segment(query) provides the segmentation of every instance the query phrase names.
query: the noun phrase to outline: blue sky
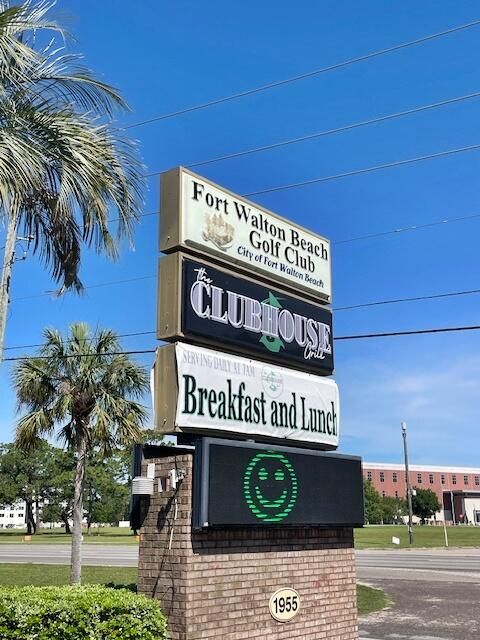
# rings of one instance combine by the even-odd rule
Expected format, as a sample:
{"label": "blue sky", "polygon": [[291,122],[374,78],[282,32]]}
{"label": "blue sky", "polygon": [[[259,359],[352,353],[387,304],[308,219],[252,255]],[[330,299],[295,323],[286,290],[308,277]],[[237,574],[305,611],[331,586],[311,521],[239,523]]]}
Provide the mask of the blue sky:
{"label": "blue sky", "polygon": [[[179,0],[175,3],[78,0],[60,0],[57,10],[67,21],[88,66],[122,91],[133,111],[120,122],[133,123],[332,64],[478,19],[475,2],[370,0],[367,4],[351,0],[282,2],[198,2]],[[149,173],[420,106],[480,90],[480,26],[421,45],[190,114],[131,129],[138,141]],[[410,455],[413,463],[477,466],[480,441],[480,331],[451,334],[338,342],[336,346],[336,374],[342,401],[341,451],[361,455],[369,461],[401,462],[402,452],[400,421],[408,421]],[[257,202],[335,241],[446,219],[480,214],[480,152],[473,152],[258,196]],[[474,100],[268,152],[197,167],[196,171],[236,192],[243,193],[480,143],[480,103]],[[136,278],[133,282],[91,288],[81,297],[67,295],[57,300],[48,293],[55,287],[34,257],[15,264],[6,347],[39,343],[44,326],[65,327],[77,320],[114,328],[120,333],[154,330],[155,320],[158,219],[155,215],[144,217],[136,232],[134,252],[125,247],[116,264],[86,253],[81,274],[86,286]],[[387,299],[479,288],[480,218],[333,246],[333,307]],[[334,318],[336,336],[479,323],[479,295],[335,312]],[[15,399],[9,383],[10,365],[5,362],[0,372],[0,441],[13,438]],[[158,211],[159,179],[150,178],[145,213]],[[154,335],[124,339],[125,349],[154,348]],[[28,354],[32,349],[10,350],[5,356]],[[152,364],[151,354],[138,358],[146,365]]]}

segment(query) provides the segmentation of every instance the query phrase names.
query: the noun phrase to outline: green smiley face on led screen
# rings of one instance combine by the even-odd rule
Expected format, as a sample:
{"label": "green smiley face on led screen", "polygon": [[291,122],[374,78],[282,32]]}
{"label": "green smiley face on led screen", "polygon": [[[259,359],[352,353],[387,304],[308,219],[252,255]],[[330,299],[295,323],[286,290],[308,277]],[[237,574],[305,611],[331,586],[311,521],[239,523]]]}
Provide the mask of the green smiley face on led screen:
{"label": "green smiley face on led screen", "polygon": [[264,522],[269,522],[273,523],[280,522],[287,517],[294,507],[297,499],[298,491],[298,483],[294,468],[286,456],[278,452],[272,451],[266,451],[255,455],[246,466],[244,477],[244,497],[249,508],[256,518]]}

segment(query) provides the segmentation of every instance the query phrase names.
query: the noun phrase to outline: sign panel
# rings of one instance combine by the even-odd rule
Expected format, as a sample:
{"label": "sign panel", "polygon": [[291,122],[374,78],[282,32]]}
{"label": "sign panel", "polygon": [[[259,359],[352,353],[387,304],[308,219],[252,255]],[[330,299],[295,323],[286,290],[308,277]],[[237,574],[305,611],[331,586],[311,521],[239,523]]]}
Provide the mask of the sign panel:
{"label": "sign panel", "polygon": [[154,409],[157,428],[166,433],[172,433],[176,431],[226,432],[240,436],[266,438],[270,440],[286,439],[326,448],[336,448],[338,444],[340,411],[338,389],[333,380],[203,348],[178,343],[158,349],[155,369],[155,386]]}
{"label": "sign panel", "polygon": [[167,253],[182,247],[190,247],[198,252],[210,254],[225,262],[238,264],[243,268],[296,289],[300,289],[314,297],[327,302],[331,300],[331,278],[330,245],[328,240],[301,227],[183,168],[177,168],[161,175],[161,209],[160,250]]}
{"label": "sign panel", "polygon": [[212,266],[209,262],[193,260],[180,252],[160,259],[160,287],[157,338],[165,340],[184,338],[205,344],[222,345],[244,354],[250,354],[274,362],[296,365],[298,368],[329,376],[333,371],[332,313],[323,306],[314,304],[259,283],[249,278],[236,276],[230,271]]}
{"label": "sign panel", "polygon": [[199,450],[196,454],[195,479],[194,524],[196,528],[220,526],[266,526],[275,527],[307,525],[316,525],[329,527],[344,526],[364,526],[363,482],[360,458],[296,448],[235,442],[204,437],[199,444]]}

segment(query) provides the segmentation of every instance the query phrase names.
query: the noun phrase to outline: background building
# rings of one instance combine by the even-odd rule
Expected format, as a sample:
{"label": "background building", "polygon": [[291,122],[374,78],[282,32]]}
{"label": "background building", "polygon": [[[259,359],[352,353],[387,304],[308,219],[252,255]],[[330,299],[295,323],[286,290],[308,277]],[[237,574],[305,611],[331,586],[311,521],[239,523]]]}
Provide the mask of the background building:
{"label": "background building", "polygon": [[19,528],[25,528],[25,520],[26,506],[24,501],[19,501],[11,505],[0,505],[0,529]]}
{"label": "background building", "polygon": [[[412,489],[417,488],[430,489],[435,492],[443,508],[437,515],[437,519],[455,523],[464,523],[480,525],[480,468],[427,466],[409,464],[409,478]],[[406,498],[406,482],[405,467],[401,464],[373,463],[363,462],[363,477],[370,480],[377,491],[383,496]]]}

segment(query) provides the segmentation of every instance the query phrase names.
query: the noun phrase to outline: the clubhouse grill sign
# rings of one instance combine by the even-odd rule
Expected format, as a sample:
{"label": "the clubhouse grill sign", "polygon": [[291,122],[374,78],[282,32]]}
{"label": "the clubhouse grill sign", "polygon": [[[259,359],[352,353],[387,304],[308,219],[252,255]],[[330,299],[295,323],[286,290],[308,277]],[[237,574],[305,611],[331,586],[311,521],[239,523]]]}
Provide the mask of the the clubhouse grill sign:
{"label": "the clubhouse grill sign", "polygon": [[331,302],[331,288],[330,245],[328,240],[286,220],[269,211],[182,168],[178,168],[161,175],[161,219],[160,250],[168,253],[185,246],[201,253],[207,253],[225,262],[234,262],[243,268],[274,280],[296,290],[301,290],[325,302]]}
{"label": "the clubhouse grill sign", "polygon": [[[213,266],[208,262],[194,260],[180,253],[164,257],[160,263],[160,288],[157,338],[162,339],[172,339],[185,338],[205,344],[217,344],[220,335],[222,344],[238,352],[252,354],[279,364],[285,363],[295,365],[302,369],[325,375],[331,374],[333,370],[332,327],[331,312],[324,307],[310,303],[247,278],[235,275],[230,271]],[[171,296],[173,292],[177,303],[172,303]]]}
{"label": "the clubhouse grill sign", "polygon": [[267,438],[280,439],[330,448],[338,447],[339,421],[339,405],[338,388],[333,380],[240,357],[228,355],[218,351],[177,343],[159,349],[157,353],[154,407],[156,426],[163,431],[170,434],[179,431],[218,432]]}

